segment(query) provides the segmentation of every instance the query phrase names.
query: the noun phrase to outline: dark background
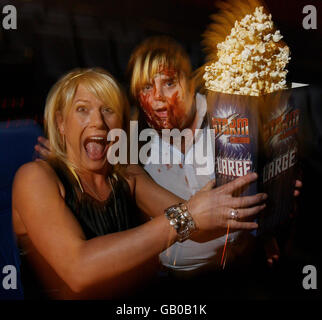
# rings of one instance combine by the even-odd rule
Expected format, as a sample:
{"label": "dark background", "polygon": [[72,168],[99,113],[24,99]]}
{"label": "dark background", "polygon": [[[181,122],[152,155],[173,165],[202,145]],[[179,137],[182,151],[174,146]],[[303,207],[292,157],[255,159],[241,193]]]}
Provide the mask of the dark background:
{"label": "dark background", "polygon": [[[160,1],[98,0],[22,0],[18,1],[0,0],[1,13],[4,5],[13,4],[17,9],[17,30],[5,30],[0,27],[0,64],[1,76],[0,99],[1,120],[30,116],[40,121],[46,95],[49,89],[59,76],[76,67],[85,67],[100,66],[106,68],[126,87],[127,83],[125,72],[129,56],[135,46],[148,36],[158,34],[167,34],[178,40],[188,50],[194,69],[204,63],[204,55],[200,44],[202,35],[210,21],[210,14],[215,12],[214,0],[164,0]],[[322,49],[322,0],[267,0],[266,3],[272,14],[274,22],[280,30],[291,50],[292,59],[289,68],[289,81],[311,83],[319,83],[322,69],[321,57]],[[318,14],[318,30],[305,30],[302,26],[302,21],[305,16],[302,11],[306,4],[315,4]]]}
{"label": "dark background", "polygon": [[[75,67],[91,67],[98,66],[108,69],[127,89],[128,81],[125,71],[131,51],[145,38],[150,35],[165,34],[172,36],[184,46],[189,54],[194,68],[201,66],[205,60],[201,45],[202,35],[210,21],[210,14],[215,12],[213,0],[183,0],[137,1],[121,0],[114,1],[100,0],[55,0],[22,0],[18,1],[0,0],[0,18],[6,16],[1,13],[4,5],[13,4],[17,9],[17,30],[4,30],[0,19],[0,121],[9,122],[18,118],[31,118],[41,124],[46,95],[53,84],[61,75]],[[301,282],[303,278],[302,269],[305,264],[315,264],[321,272],[322,241],[320,236],[322,219],[321,199],[322,163],[322,101],[321,97],[322,51],[322,0],[267,0],[266,3],[272,14],[273,20],[291,49],[291,61],[288,68],[288,81],[313,84],[307,95],[300,130],[301,175],[304,185],[299,203],[298,215],[290,229],[291,241],[283,239],[285,257],[272,275],[279,277],[277,283],[283,284],[284,291],[279,294],[284,297],[298,296],[311,297],[311,293],[303,292]],[[305,30],[301,25],[305,16],[302,12],[304,5],[314,5],[317,9],[317,30]]]}

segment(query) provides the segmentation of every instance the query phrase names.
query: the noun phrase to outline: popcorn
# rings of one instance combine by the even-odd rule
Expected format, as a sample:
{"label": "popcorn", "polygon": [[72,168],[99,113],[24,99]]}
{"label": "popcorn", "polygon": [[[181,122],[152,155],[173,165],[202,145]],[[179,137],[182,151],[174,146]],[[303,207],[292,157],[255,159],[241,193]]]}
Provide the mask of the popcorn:
{"label": "popcorn", "polygon": [[271,16],[265,13],[263,6],[257,7],[252,15],[248,14],[240,21],[236,21],[230,33],[223,42],[217,44],[217,54],[218,60],[205,67],[205,71],[203,77],[205,81],[205,87],[210,90],[218,92],[257,96],[269,93],[286,88],[286,78],[287,70],[284,70],[290,59],[289,55],[290,53],[289,49],[281,40],[283,37],[278,29],[275,31]]}

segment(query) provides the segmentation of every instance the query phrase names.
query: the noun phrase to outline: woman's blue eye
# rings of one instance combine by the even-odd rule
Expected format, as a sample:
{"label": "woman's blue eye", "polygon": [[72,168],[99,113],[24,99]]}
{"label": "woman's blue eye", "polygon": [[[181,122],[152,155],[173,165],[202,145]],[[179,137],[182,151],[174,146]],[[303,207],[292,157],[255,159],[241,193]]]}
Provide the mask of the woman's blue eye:
{"label": "woman's blue eye", "polygon": [[87,111],[87,108],[83,106],[79,106],[79,108],[78,106],[76,110],[79,112],[83,112]]}

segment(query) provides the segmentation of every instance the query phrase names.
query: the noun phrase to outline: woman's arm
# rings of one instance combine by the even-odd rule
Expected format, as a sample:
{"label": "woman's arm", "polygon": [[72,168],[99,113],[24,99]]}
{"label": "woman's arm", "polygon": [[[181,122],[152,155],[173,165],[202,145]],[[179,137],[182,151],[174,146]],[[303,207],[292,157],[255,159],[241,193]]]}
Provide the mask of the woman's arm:
{"label": "woman's arm", "polygon": [[[65,203],[62,186],[53,170],[43,160],[25,165],[18,170],[15,178],[13,188],[13,213],[20,216],[29,237],[35,247],[48,263],[73,291],[81,292],[105,280],[111,280],[125,272],[132,270],[146,261],[155,256],[171,245],[176,239],[177,235],[174,228],[170,226],[169,222],[163,214],[138,227],[126,231],[115,233],[86,240],[79,224]],[[242,221],[262,210],[263,206],[258,204],[266,198],[262,194],[246,197],[233,197],[234,192],[257,179],[256,174],[250,174],[213,190],[209,186],[191,198],[187,203],[188,208],[200,231],[225,230],[229,222],[231,229],[253,229],[257,227],[256,223]],[[147,209],[151,207],[150,201],[155,207],[156,204],[153,197],[147,198],[144,194],[144,184],[137,180],[135,187],[139,202]],[[169,205],[177,203],[177,198],[172,195],[174,202],[170,199],[159,202],[161,212]],[[238,208],[239,221],[232,220],[230,214],[231,208]],[[142,197],[149,199],[144,201]]]}
{"label": "woman's arm", "polygon": [[155,217],[164,214],[164,210],[170,206],[177,203],[181,202],[185,202],[184,200],[165,189],[156,183],[141,166],[137,165],[129,165],[127,168],[127,172],[130,179],[134,181],[134,193],[136,200],[137,205],[144,214],[149,217]]}
{"label": "woman's arm", "polygon": [[86,240],[81,228],[77,221],[65,203],[59,181],[53,170],[41,161],[27,164],[20,168],[15,177],[13,188],[13,211],[19,215],[34,246],[56,272],[68,285],[74,292],[80,292],[102,281],[110,279],[134,268],[158,254],[175,241],[176,237],[175,231],[171,228],[167,219],[162,215],[136,228],[95,238],[90,240]]}
{"label": "woman's arm", "polygon": [[[229,221],[231,230],[256,228],[257,224],[253,222],[245,222],[252,216],[256,214],[266,207],[262,202],[268,198],[266,194],[261,193],[251,196],[236,197],[232,195],[257,179],[257,173],[251,173],[219,187],[215,188],[215,180],[211,181],[187,202],[188,208],[200,230],[209,231],[226,232],[227,222],[231,209],[238,209],[240,221]],[[136,165],[131,165],[128,170],[135,178],[135,195],[138,206],[147,214],[154,217],[164,214],[164,210],[175,203],[181,202],[185,201],[155,183],[142,168]]]}

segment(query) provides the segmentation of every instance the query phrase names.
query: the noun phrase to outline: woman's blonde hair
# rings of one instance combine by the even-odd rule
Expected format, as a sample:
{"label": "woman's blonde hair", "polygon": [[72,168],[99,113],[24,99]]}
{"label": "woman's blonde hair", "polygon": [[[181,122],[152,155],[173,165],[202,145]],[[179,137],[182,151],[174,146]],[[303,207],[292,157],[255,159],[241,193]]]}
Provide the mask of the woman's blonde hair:
{"label": "woman's blonde hair", "polygon": [[45,126],[45,130],[51,146],[51,158],[59,160],[69,166],[75,166],[68,161],[66,154],[66,148],[64,139],[59,130],[57,118],[59,114],[64,118],[70,110],[78,87],[80,84],[100,100],[111,108],[122,122],[122,126],[128,135],[129,127],[129,122],[130,114],[129,105],[125,94],[121,87],[111,74],[100,68],[94,68],[90,69],[76,69],[71,71],[60,78],[51,89],[47,97],[46,102],[44,116]]}

